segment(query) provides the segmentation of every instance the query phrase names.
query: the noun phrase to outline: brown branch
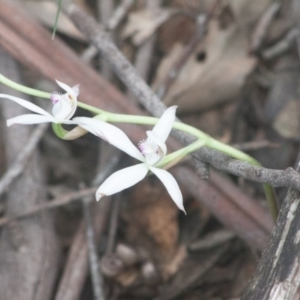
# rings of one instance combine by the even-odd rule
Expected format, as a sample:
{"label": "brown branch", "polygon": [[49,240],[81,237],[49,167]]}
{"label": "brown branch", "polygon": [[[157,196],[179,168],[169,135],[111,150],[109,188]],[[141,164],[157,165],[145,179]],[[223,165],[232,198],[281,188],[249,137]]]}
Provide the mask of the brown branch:
{"label": "brown branch", "polygon": [[97,24],[94,19],[87,14],[83,12],[75,5],[71,4],[64,9],[70,18],[80,29],[101,53],[105,59],[109,62],[112,68],[117,75],[123,82],[147,109],[149,111],[159,118],[166,108],[164,104],[159,100],[149,87],[140,77],[136,70],[117,48],[112,42],[109,36],[102,27]]}
{"label": "brown branch", "polygon": [[[97,1],[98,9],[98,18],[101,24],[104,26],[107,24],[113,12],[114,8],[114,1],[108,0],[99,0]],[[106,60],[101,58],[100,56],[99,60],[101,68],[101,72],[106,79],[108,80],[112,80],[113,74],[111,69],[109,65],[106,61]],[[111,32],[110,35],[112,39],[113,41],[114,39],[114,32]]]}
{"label": "brown branch", "polygon": [[[160,117],[166,107],[158,98],[144,81],[140,77],[134,68],[112,42],[101,26],[98,26],[96,22],[87,14],[79,9],[76,5],[72,4],[65,8],[65,11],[86,37],[96,46],[111,65],[113,69],[118,76],[145,107],[152,114],[157,117]],[[245,162],[233,159],[216,150],[203,147],[195,154],[199,160],[210,164],[219,169],[242,177],[254,181],[262,183],[269,183],[276,187],[282,186],[300,189],[300,175],[291,168],[284,170],[273,170],[261,167],[253,166]],[[176,136],[182,143],[187,144],[195,140],[190,136],[182,132],[175,132]]]}
{"label": "brown branch", "polygon": [[110,216],[110,220],[108,236],[106,250],[106,254],[110,254],[113,253],[113,248],[114,248],[117,231],[118,223],[119,212],[121,203],[121,194],[116,194],[113,200],[112,209]]}
{"label": "brown branch", "polygon": [[96,192],[97,187],[91,187],[93,188],[89,188],[74,192],[66,193],[68,194],[61,195],[49,202],[48,200],[39,205],[37,205],[32,208],[26,212],[12,217],[4,217],[0,218],[0,227],[2,227],[6,225],[11,222],[28,217],[43,211],[60,207],[71,203],[71,202],[83,200],[81,198],[92,195]]}
{"label": "brown branch", "polygon": [[[0,44],[23,64],[27,65],[32,70],[36,70],[40,74],[51,80],[62,79],[68,84],[73,85],[77,83],[81,84],[80,98],[86,103],[105,110],[119,113],[136,114],[143,115],[142,111],[130,103],[108,82],[104,80],[83,62],[64,44],[57,38],[53,41],[50,34],[44,29],[38,25],[17,6],[12,1],[0,0]],[[208,207],[217,219],[224,223],[227,227],[238,232],[237,234],[252,245],[259,245],[258,249],[262,249],[262,242],[253,243],[254,235],[248,235],[251,230],[262,232],[255,236],[260,239],[261,235],[267,236],[268,226],[262,227],[250,216],[248,212],[241,209],[245,201],[255,202],[257,211],[263,211],[257,202],[249,197],[239,198],[238,194],[226,197],[219,189],[213,178],[209,182],[210,191],[205,188],[201,189],[201,181],[196,173],[190,170],[191,181],[183,176],[176,178],[181,186],[186,186],[196,199]],[[62,279],[57,299],[71,300],[79,293],[87,271],[87,262],[83,256],[85,246],[80,246],[85,240],[84,232],[78,231],[78,239],[71,251],[69,262]],[[136,143],[145,137],[145,133],[140,126],[132,124],[117,124],[121,129],[125,131],[131,140]],[[181,145],[171,137],[168,144],[169,151],[175,151]],[[208,202],[206,195],[209,191],[217,194],[218,198],[210,197]],[[235,192],[238,188],[232,183],[228,181],[228,188]],[[240,200],[240,207],[233,203],[233,196]],[[236,218],[232,218],[226,212],[233,210]],[[80,278],[76,277],[78,270],[80,270]],[[269,217],[265,212],[263,220]],[[14,18],[8,17],[12,15],[16,16]],[[103,216],[101,211],[98,215]]]}

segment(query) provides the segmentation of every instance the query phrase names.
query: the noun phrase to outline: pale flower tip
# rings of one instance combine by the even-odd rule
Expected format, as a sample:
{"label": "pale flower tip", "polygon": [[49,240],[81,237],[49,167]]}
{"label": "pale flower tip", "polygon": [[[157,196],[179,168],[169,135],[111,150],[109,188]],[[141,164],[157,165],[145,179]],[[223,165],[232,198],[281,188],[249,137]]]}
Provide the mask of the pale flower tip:
{"label": "pale flower tip", "polygon": [[187,215],[186,211],[183,205],[184,204],[178,204],[176,203],[178,208],[186,215]]}
{"label": "pale flower tip", "polygon": [[102,193],[96,193],[96,200],[97,202],[102,198],[107,195],[104,194]]}
{"label": "pale flower tip", "polygon": [[[60,81],[56,80],[55,80],[58,85],[66,92],[70,95],[74,96],[72,97],[77,97],[76,92],[76,91],[77,87],[74,91],[73,88],[66,84]],[[79,93],[79,88],[78,91]]]}
{"label": "pale flower tip", "polygon": [[6,122],[8,128],[9,127],[14,124],[12,120],[10,119],[9,118]]}
{"label": "pale flower tip", "polygon": [[177,105],[173,105],[175,106],[171,106],[167,108],[165,112],[167,111],[170,112],[168,113],[173,112],[175,117],[176,111],[178,107]]}
{"label": "pale flower tip", "polygon": [[74,94],[76,98],[79,94],[80,89],[80,85],[79,84],[74,86],[73,85],[72,89],[74,93]]}

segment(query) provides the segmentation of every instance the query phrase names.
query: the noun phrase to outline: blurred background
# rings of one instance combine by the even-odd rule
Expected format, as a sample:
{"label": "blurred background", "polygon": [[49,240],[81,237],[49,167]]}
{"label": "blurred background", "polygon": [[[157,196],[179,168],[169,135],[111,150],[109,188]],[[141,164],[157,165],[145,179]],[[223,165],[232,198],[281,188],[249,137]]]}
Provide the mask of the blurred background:
{"label": "blurred background", "polygon": [[[98,185],[114,171],[136,163],[133,159],[89,134],[73,141],[59,140],[48,125],[6,127],[6,119],[26,113],[25,109],[5,99],[0,100],[0,298],[4,300],[54,299],[58,300],[121,299],[185,300],[202,299],[239,299],[255,269],[262,251],[266,245],[272,226],[261,185],[210,168],[208,177],[208,169],[202,163],[196,169],[194,160],[186,159],[170,171],[178,181],[184,196],[186,215],[179,211],[158,179],[151,175],[132,188],[96,203],[93,196]],[[300,120],[300,95],[299,30],[300,2],[296,0],[229,0],[77,0],[75,5],[95,18],[123,54],[134,66],[140,75],[167,106],[178,105],[178,117],[184,122],[198,128],[213,137],[248,153],[268,168],[283,169],[294,165],[298,153]],[[55,1],[20,1],[0,0],[0,73],[14,81],[41,90],[51,92],[58,89],[54,78],[73,86],[80,83],[79,101],[113,112],[132,114],[148,114],[133,94],[114,73],[106,60],[62,11],[54,40],[51,36],[58,7]],[[51,112],[51,101],[28,96],[0,84],[0,92],[32,101]],[[136,144],[145,137],[146,126],[120,125]],[[279,203],[284,199],[286,188],[276,189]],[[78,109],[76,115],[92,116],[86,111]],[[170,149],[178,149],[178,144],[171,138]]]}

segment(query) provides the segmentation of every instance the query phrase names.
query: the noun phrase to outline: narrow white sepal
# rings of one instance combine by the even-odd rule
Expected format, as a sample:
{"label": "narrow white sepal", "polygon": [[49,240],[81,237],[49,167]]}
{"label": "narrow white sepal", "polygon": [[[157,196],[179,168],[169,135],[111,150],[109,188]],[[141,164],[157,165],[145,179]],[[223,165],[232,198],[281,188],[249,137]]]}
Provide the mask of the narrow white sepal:
{"label": "narrow white sepal", "polygon": [[166,170],[160,169],[153,167],[149,167],[150,170],[159,178],[166,188],[169,194],[179,209],[183,211],[186,214],[183,204],[183,198],[179,187],[177,182],[173,176],[168,172]]}
{"label": "narrow white sepal", "polygon": [[143,179],[147,174],[149,169],[145,163],[135,165],[118,171],[114,173],[105,180],[101,185],[96,192],[96,200],[98,201],[104,196],[108,196],[117,193],[134,185]]}
{"label": "narrow white sepal", "polygon": [[176,112],[177,106],[172,106],[165,110],[165,111],[156,124],[152,130],[163,142],[165,142],[169,135],[176,117]]}
{"label": "narrow white sepal", "polygon": [[88,120],[91,118],[83,117],[76,117],[72,119],[75,124],[76,124],[87,131],[101,138],[101,139],[105,139],[105,137],[102,132],[103,131],[99,129],[98,126],[93,126],[96,125]]}
{"label": "narrow white sepal", "polygon": [[163,152],[163,157],[160,158],[163,159],[167,152],[167,148],[165,142],[158,136],[157,135],[157,134],[152,131],[147,131],[146,133],[149,139],[157,145],[159,146],[159,147]]}
{"label": "narrow white sepal", "polygon": [[56,121],[54,117],[50,116],[46,116],[34,114],[24,114],[26,115],[21,115],[7,120],[7,125],[8,127],[15,124],[21,124],[25,125],[30,124],[37,124],[51,122],[56,123]]}
{"label": "narrow white sepal", "polygon": [[127,136],[122,130],[115,126],[97,119],[90,118],[84,117],[77,117],[72,120],[77,124],[93,134],[103,139],[119,149],[123,151],[129,155],[143,162],[145,161],[145,159],[141,152],[137,149]]}
{"label": "narrow white sepal", "polygon": [[57,84],[65,91],[72,96],[76,98],[77,96],[72,87],[71,87],[64,83],[57,80],[56,79]]}
{"label": "narrow white sepal", "polygon": [[76,98],[79,94],[80,89],[80,85],[79,84],[74,86],[73,85],[72,89],[74,93],[74,94]]}
{"label": "narrow white sepal", "polygon": [[62,123],[66,120],[68,120],[73,116],[75,112],[77,107],[76,101],[73,97],[72,100],[66,95],[59,95],[60,98],[61,96],[61,100],[53,106],[52,113],[55,118],[58,122]]}
{"label": "narrow white sepal", "polygon": [[4,94],[0,94],[0,98],[6,98],[13,101],[22,106],[32,111],[45,116],[49,116],[52,117],[52,115],[38,106],[26,100],[16,97]]}

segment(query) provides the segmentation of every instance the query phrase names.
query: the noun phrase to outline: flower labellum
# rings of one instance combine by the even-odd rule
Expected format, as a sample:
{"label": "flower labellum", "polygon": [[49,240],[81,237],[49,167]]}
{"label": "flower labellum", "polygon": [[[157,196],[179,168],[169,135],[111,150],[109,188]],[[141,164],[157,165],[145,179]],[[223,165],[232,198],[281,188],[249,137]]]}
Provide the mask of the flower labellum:
{"label": "flower labellum", "polygon": [[51,100],[53,104],[52,115],[43,109],[36,105],[26,100],[20,98],[5,94],[0,94],[0,98],[6,98],[13,101],[30,110],[37,114],[27,114],[15,117],[7,120],[7,127],[16,124],[34,124],[50,122],[59,124],[64,123],[72,123],[72,121],[69,121],[74,114],[77,107],[77,97],[79,93],[79,85],[77,85],[71,88],[71,87],[59,81],[56,81],[61,88],[67,92],[65,94],[51,93]]}
{"label": "flower labellum", "polygon": [[124,132],[115,126],[100,120],[84,117],[78,117],[73,119],[74,122],[86,130],[99,137],[105,140],[116,147],[142,162],[142,163],[120,170],[114,173],[103,182],[96,192],[96,199],[99,200],[104,196],[108,196],[121,191],[134,185],[143,179],[150,171],[159,178],[166,188],[169,194],[179,209],[185,211],[183,205],[183,198],[178,185],[174,177],[167,171],[154,166],[163,160],[167,152],[167,148],[165,143],[170,133],[175,120],[176,106],[172,106],[166,110],[152,130],[146,132],[147,139],[139,143],[139,149],[132,143]]}

